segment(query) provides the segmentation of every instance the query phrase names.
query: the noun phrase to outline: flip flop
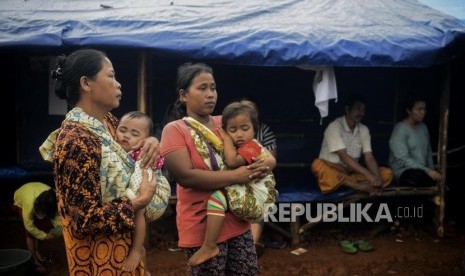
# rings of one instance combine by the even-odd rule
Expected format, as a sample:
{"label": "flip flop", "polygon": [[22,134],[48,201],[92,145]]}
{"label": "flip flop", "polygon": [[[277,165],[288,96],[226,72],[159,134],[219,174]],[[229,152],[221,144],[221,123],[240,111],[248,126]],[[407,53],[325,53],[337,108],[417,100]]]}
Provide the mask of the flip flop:
{"label": "flip flop", "polygon": [[348,240],[344,240],[340,242],[340,246],[343,251],[344,252],[349,254],[353,254],[357,253],[358,250],[354,243]]}
{"label": "flip flop", "polygon": [[364,240],[359,240],[355,242],[354,243],[360,251],[367,252],[373,251],[374,249],[373,247],[368,241]]}

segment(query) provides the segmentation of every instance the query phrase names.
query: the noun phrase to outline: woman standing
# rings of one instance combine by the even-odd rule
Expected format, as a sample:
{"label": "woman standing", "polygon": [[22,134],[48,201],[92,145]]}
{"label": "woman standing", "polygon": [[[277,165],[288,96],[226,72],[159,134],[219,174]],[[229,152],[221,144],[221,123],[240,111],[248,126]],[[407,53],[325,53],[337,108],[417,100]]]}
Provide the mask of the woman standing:
{"label": "woman standing", "polygon": [[[186,261],[199,249],[203,242],[206,229],[206,210],[207,202],[212,191],[234,184],[251,182],[251,179],[264,177],[270,170],[263,160],[259,160],[248,166],[242,166],[234,170],[225,170],[223,158],[223,146],[218,129],[221,124],[221,116],[212,116],[217,100],[217,91],[212,69],[208,65],[200,64],[184,64],[178,69],[177,84],[177,90],[179,97],[176,104],[180,116],[186,118],[170,122],[163,130],[161,144],[161,152],[165,159],[165,166],[177,182],[177,225],[179,237],[179,246],[185,248]],[[256,275],[258,270],[257,259],[249,222],[237,218],[230,212],[226,212],[223,227],[219,235],[218,242],[219,254],[198,266],[191,266],[191,275]]]}
{"label": "woman standing", "polygon": [[[156,178],[147,181],[147,173],[143,174],[143,178],[138,197],[131,201],[125,195],[129,177],[134,165],[127,153],[114,139],[117,121],[110,111],[119,106],[122,95],[121,86],[116,80],[112,63],[104,53],[96,50],[77,50],[67,57],[61,55],[57,61],[56,70],[52,71],[52,77],[57,80],[55,91],[60,98],[66,99],[69,107],[73,108],[67,115],[60,128],[49,136],[40,149],[44,159],[52,161],[54,168],[54,177],[58,203],[58,210],[62,224],[70,275],[120,275],[125,273],[121,267],[128,255],[134,228],[134,214],[149,203],[155,191]],[[156,156],[158,142],[154,137],[144,141],[144,167],[153,164]],[[124,275],[144,275],[144,268],[141,263],[136,270]]]}
{"label": "woman standing", "polygon": [[390,138],[389,143],[390,150],[389,163],[392,169],[395,178],[401,186],[432,186],[441,181],[441,175],[435,170],[433,162],[429,133],[427,127],[423,122],[426,112],[426,103],[423,99],[412,97],[406,102],[406,109],[407,117],[396,124]]}

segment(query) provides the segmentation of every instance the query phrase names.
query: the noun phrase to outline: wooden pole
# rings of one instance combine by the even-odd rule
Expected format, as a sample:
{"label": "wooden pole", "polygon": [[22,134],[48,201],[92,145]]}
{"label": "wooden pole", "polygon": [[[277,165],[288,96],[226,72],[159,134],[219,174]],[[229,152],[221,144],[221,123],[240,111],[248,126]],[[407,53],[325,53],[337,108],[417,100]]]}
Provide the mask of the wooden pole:
{"label": "wooden pole", "polygon": [[438,159],[439,171],[442,177],[442,181],[439,184],[439,205],[437,217],[437,233],[439,237],[443,237],[444,231],[445,203],[445,186],[446,180],[447,158],[448,127],[449,115],[450,87],[451,75],[450,68],[451,64],[446,64],[445,72],[441,94],[440,105],[440,125],[439,130],[438,153]]}
{"label": "wooden pole", "polygon": [[292,221],[290,224],[291,245],[294,248],[300,245],[300,236],[299,232],[300,224],[300,218],[298,215],[296,218],[295,216],[295,221]]}
{"label": "wooden pole", "polygon": [[142,50],[139,55],[138,65],[137,86],[137,108],[138,110],[147,114],[148,110],[147,101],[148,103],[148,72],[149,62],[148,53]]}

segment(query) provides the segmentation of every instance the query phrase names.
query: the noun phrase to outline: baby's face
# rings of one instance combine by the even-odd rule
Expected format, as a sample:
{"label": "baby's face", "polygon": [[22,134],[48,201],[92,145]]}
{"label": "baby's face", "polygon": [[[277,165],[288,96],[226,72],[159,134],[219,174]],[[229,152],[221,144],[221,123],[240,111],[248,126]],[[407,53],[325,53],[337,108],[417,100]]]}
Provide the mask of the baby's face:
{"label": "baby's face", "polygon": [[127,152],[131,151],[136,144],[141,140],[149,137],[149,128],[147,120],[144,118],[130,118],[125,116],[121,120],[117,128],[116,135],[117,141]]}
{"label": "baby's face", "polygon": [[254,137],[255,132],[253,126],[251,119],[249,115],[245,113],[242,113],[226,121],[226,131],[230,136],[237,148],[244,143],[251,141]]}

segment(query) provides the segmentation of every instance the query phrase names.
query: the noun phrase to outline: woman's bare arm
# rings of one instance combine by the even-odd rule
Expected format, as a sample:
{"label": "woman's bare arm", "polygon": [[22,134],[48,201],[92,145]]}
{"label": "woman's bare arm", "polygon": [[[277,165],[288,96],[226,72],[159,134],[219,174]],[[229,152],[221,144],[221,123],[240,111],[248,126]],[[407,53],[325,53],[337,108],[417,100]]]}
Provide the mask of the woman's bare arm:
{"label": "woman's bare arm", "polygon": [[168,170],[173,176],[179,184],[185,187],[193,188],[201,190],[213,190],[222,188],[234,184],[242,184],[250,182],[255,177],[251,176],[269,170],[264,166],[256,166],[250,169],[246,166],[242,166],[234,170],[226,171],[214,171],[197,169],[193,168],[189,154],[187,150],[183,149],[168,153],[165,157],[165,165]]}

